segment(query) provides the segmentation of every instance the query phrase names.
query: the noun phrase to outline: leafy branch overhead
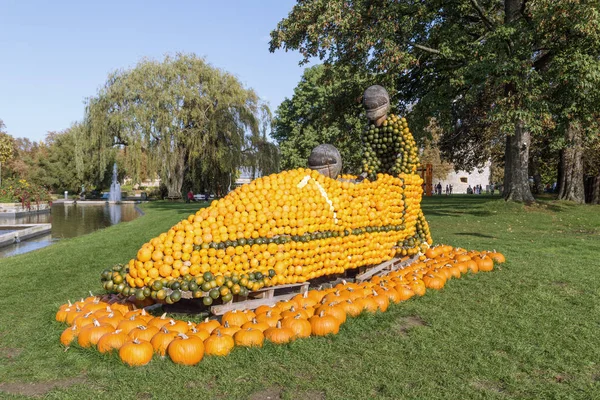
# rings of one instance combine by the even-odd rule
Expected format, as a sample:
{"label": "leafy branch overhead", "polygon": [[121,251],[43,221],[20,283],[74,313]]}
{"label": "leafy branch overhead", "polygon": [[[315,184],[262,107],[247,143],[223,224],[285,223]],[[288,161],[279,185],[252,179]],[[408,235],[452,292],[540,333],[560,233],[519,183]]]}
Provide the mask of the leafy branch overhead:
{"label": "leafy branch overhead", "polygon": [[342,155],[344,173],[359,173],[361,164],[361,142],[357,139],[363,127],[362,107],[359,100],[363,90],[369,83],[368,78],[357,74],[348,73],[348,69],[327,68],[322,65],[306,69],[291,98],[286,98],[277,109],[273,125],[273,138],[277,140],[281,149],[282,168],[287,169],[306,167],[307,160],[313,148],[320,144],[327,143],[335,145]]}
{"label": "leafy branch overhead", "polygon": [[[377,76],[379,83],[393,89],[391,95],[401,107],[410,112],[410,122],[417,135],[435,118],[443,132],[440,142],[446,156],[457,165],[470,168],[479,166],[492,155],[489,150],[505,142],[505,198],[521,201],[532,201],[527,177],[530,136],[562,136],[568,129],[569,121],[577,120],[588,136],[596,132],[600,113],[600,13],[598,5],[569,0],[468,0],[388,1],[300,0],[271,33],[270,50],[298,50],[303,57],[303,63],[317,57],[327,64]],[[479,155],[464,157],[465,152]]]}

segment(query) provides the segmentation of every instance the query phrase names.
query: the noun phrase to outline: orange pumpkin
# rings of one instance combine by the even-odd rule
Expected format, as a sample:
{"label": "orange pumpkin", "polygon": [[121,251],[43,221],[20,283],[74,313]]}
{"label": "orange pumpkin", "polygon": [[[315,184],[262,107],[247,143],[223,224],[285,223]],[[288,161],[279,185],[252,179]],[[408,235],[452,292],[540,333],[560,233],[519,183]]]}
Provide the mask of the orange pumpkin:
{"label": "orange pumpkin", "polygon": [[206,318],[204,321],[196,325],[197,330],[198,329],[203,329],[210,333],[212,333],[215,329],[220,327],[221,325],[218,321],[209,319],[210,318]]}
{"label": "orange pumpkin", "polygon": [[82,328],[78,335],[78,344],[82,347],[87,348],[97,344],[99,340],[104,334],[112,332],[115,330],[114,327],[108,324],[102,325],[95,319],[93,323]]}
{"label": "orange pumpkin", "polygon": [[172,332],[167,329],[162,327],[159,332],[154,335],[151,340],[150,343],[153,348],[154,352],[155,352],[164,357],[166,354],[167,349],[169,345],[174,339],[177,335],[177,332]]}
{"label": "orange pumpkin", "polygon": [[230,326],[229,322],[225,321],[224,325],[218,328],[220,330],[221,334],[231,336],[233,337],[234,334],[241,329],[241,327],[236,325]]}
{"label": "orange pumpkin", "polygon": [[167,324],[168,324],[171,319],[166,316],[166,313],[164,313],[159,317],[155,317],[148,321],[147,324],[149,326],[154,326],[160,329],[161,328]]}
{"label": "orange pumpkin", "polygon": [[195,327],[191,327],[186,334],[189,336],[196,336],[200,338],[200,339],[204,341],[205,340],[210,336],[209,332],[203,329],[198,329]]}
{"label": "orange pumpkin", "polygon": [[116,328],[122,331],[126,334],[128,334],[134,329],[140,326],[140,325],[144,325],[143,321],[137,320],[135,316],[133,316],[128,319],[121,320],[118,324]]}
{"label": "orange pumpkin", "polygon": [[115,331],[104,334],[99,340],[97,344],[97,348],[100,353],[105,353],[110,352],[114,350],[119,350],[123,344],[130,340],[130,339],[126,334],[119,330],[115,330]]}
{"label": "orange pumpkin", "polygon": [[122,361],[126,364],[132,366],[140,366],[148,364],[152,358],[153,352],[153,346],[149,342],[136,339],[134,339],[123,344],[119,350],[119,356]]}
{"label": "orange pumpkin", "polygon": [[204,343],[198,336],[188,336],[183,333],[179,333],[177,337],[169,343],[167,351],[172,361],[177,364],[188,365],[196,365],[201,361],[204,355]]}
{"label": "orange pumpkin", "polygon": [[271,327],[268,323],[264,322],[260,322],[255,318],[251,321],[249,321],[245,323],[242,327],[242,329],[256,329],[261,331],[262,332]]}
{"label": "orange pumpkin", "polygon": [[60,337],[60,341],[64,346],[69,347],[72,342],[76,339],[78,334],[79,334],[79,329],[76,325],[72,325],[72,326],[65,329],[62,333]]}
{"label": "orange pumpkin", "polygon": [[363,305],[362,305],[358,302],[347,299],[346,301],[339,304],[340,308],[341,306],[346,313],[346,314],[352,316],[350,317],[355,317],[361,314],[363,310]]}
{"label": "orange pumpkin", "polygon": [[266,339],[276,344],[284,344],[294,340],[295,336],[295,332],[291,329],[286,327],[283,327],[281,321],[278,321],[276,326],[265,330],[264,335]]}
{"label": "orange pumpkin", "polygon": [[245,329],[242,329],[234,334],[234,340],[236,345],[244,347],[262,347],[265,337],[262,331],[256,329],[249,328]]}
{"label": "orange pumpkin", "polygon": [[326,315],[322,310],[320,313],[310,318],[311,330],[312,334],[319,336],[325,336],[331,334],[336,334],[339,332],[340,324],[338,319],[330,315]]}
{"label": "orange pumpkin", "polygon": [[343,307],[337,305],[337,303],[331,303],[322,306],[315,310],[315,313],[318,314],[330,315],[334,317],[338,320],[340,324],[344,323],[346,320],[346,313]]}
{"label": "orange pumpkin", "polygon": [[179,320],[170,319],[164,326],[164,327],[170,331],[171,331],[179,333],[185,333],[189,330],[189,326],[187,322]]}
{"label": "orange pumpkin", "polygon": [[478,257],[475,259],[478,267],[479,271],[488,272],[493,270],[494,266],[493,261],[490,257],[484,256],[482,257]]}
{"label": "orange pumpkin", "polygon": [[266,313],[257,315],[255,319],[259,322],[263,322],[267,324],[271,327],[275,327],[280,319],[280,315],[278,314],[273,314],[272,311],[267,311]]}
{"label": "orange pumpkin", "polygon": [[489,252],[489,257],[492,258],[493,261],[497,263],[503,263],[507,260],[505,260],[505,256],[501,253],[494,251],[490,253]]}
{"label": "orange pumpkin", "polygon": [[387,296],[383,295],[381,295],[375,291],[373,289],[373,294],[369,297],[373,299],[377,304],[378,309],[382,312],[386,311],[389,305],[389,301]]}
{"label": "orange pumpkin", "polygon": [[136,338],[141,340],[145,340],[150,342],[154,335],[159,332],[159,328],[153,326],[149,326],[141,325],[129,331],[126,335],[132,339]]}
{"label": "orange pumpkin", "polygon": [[248,314],[237,310],[232,310],[234,311],[229,311],[223,314],[221,322],[223,326],[227,323],[230,326],[236,326],[240,327],[244,324],[249,321]]}
{"label": "orange pumpkin", "polygon": [[312,331],[310,322],[299,315],[296,316],[284,318],[281,323],[282,327],[291,329],[294,332],[295,338],[305,338],[310,336]]}
{"label": "orange pumpkin", "polygon": [[220,329],[217,328],[211,336],[204,341],[205,347],[205,354],[208,355],[221,356],[225,356],[229,354],[234,347],[235,343],[233,337],[226,335],[221,334]]}

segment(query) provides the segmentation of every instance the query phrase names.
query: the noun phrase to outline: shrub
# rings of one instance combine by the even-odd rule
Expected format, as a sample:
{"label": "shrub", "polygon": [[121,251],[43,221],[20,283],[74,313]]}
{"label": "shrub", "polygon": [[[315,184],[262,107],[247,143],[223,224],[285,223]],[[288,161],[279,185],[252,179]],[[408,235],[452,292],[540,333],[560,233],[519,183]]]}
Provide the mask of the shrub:
{"label": "shrub", "polygon": [[31,209],[32,204],[39,206],[41,203],[46,202],[51,203],[52,198],[47,188],[43,186],[28,182],[24,179],[16,180],[8,178],[10,179],[4,179],[0,188],[0,202],[20,202],[24,208]]}

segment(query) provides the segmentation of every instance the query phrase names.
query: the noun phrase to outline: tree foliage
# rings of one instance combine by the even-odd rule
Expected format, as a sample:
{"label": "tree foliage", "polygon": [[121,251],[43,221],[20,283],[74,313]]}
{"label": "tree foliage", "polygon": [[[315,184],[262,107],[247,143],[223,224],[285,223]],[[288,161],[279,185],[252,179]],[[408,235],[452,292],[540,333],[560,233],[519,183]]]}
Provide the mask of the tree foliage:
{"label": "tree foliage", "polygon": [[[12,158],[13,154],[13,138],[9,134],[4,131],[6,127],[2,119],[0,119],[0,167],[5,163]],[[1,184],[2,172],[0,168],[0,184]]]}
{"label": "tree foliage", "polygon": [[61,193],[66,190],[72,193],[80,193],[83,185],[86,191],[90,192],[92,188],[102,187],[105,182],[95,180],[95,169],[92,162],[93,154],[85,152],[85,129],[83,125],[75,122],[71,127],[60,132],[49,132],[46,136],[43,148],[43,156],[38,158],[39,172],[31,179],[50,188],[55,192]]}
{"label": "tree foliage", "polygon": [[[435,117],[444,133],[441,142],[444,153],[461,168],[476,167],[489,158],[492,149],[500,143],[505,143],[505,197],[526,202],[532,199],[527,182],[530,135],[548,135],[550,130],[562,125],[563,115],[574,117],[574,113],[567,111],[571,100],[587,124],[598,115],[598,84],[598,58],[600,23],[598,6],[575,0],[469,0],[387,1],[301,0],[271,34],[270,49],[299,50],[306,61],[316,56],[329,64],[380,75],[382,81],[394,89],[392,95],[411,112],[411,125],[416,131],[423,130],[431,117]],[[586,90],[586,95],[575,100],[580,90]]]}
{"label": "tree foliage", "polygon": [[89,130],[89,141],[99,150],[99,169],[103,174],[115,146],[124,148],[127,173],[135,182],[139,182],[143,172],[151,175],[157,173],[168,189],[170,196],[181,196],[181,191],[186,175],[195,177],[202,176],[210,187],[218,186],[241,166],[250,163],[267,174],[276,168],[273,161],[275,149],[260,132],[260,123],[265,107],[253,90],[245,88],[234,76],[211,66],[202,59],[192,55],[179,54],[175,57],[166,57],[163,61],[143,60],[132,69],[117,71],[111,74],[103,88],[88,103],[85,122]]}
{"label": "tree foliage", "polygon": [[301,167],[306,167],[308,158],[313,148],[320,144],[329,143],[337,147],[342,155],[344,173],[359,173],[361,164],[361,157],[359,136],[365,122],[361,117],[362,109],[359,99],[369,80],[364,76],[348,74],[345,70],[329,69],[322,64],[306,69],[291,98],[285,98],[276,111],[272,135],[280,145],[282,160],[282,168],[287,169]]}
{"label": "tree foliage", "polygon": [[432,119],[426,129],[427,133],[427,136],[423,138],[422,142],[421,153],[419,157],[422,165],[431,164],[432,166],[432,176],[434,180],[445,180],[447,176],[454,168],[452,164],[447,162],[442,159],[441,153],[439,145],[439,141],[441,134],[441,130],[437,124],[435,119]]}
{"label": "tree foliage", "polygon": [[[23,179],[33,184],[43,186],[50,189],[56,193],[61,193],[65,190],[74,193],[80,192],[83,184],[88,192],[94,188],[100,189],[107,186],[109,178],[96,173],[97,157],[95,152],[87,150],[86,142],[87,132],[84,126],[79,123],[75,123],[69,128],[59,132],[49,132],[44,141],[34,142],[26,138],[11,138],[13,157],[6,163],[4,175],[15,180]],[[102,177],[98,181],[98,176]]]}
{"label": "tree foliage", "polygon": [[45,157],[46,151],[46,147],[44,143],[33,142],[27,138],[13,138],[13,151],[14,157],[6,163],[7,175],[14,178],[19,178],[26,179],[27,181],[39,183],[37,179],[41,172],[40,161],[41,158]]}
{"label": "tree foliage", "polygon": [[0,162],[4,163],[13,157],[13,138],[5,130],[5,126],[4,122],[0,118]]}

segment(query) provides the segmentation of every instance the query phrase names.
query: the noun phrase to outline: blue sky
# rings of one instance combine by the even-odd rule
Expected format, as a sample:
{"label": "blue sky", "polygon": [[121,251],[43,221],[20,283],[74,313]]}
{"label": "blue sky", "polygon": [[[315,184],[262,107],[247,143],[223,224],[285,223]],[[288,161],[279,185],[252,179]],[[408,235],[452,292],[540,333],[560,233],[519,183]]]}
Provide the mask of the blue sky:
{"label": "blue sky", "polygon": [[213,66],[232,72],[247,86],[251,87],[275,109],[285,97],[290,97],[305,68],[298,65],[301,56],[296,52],[277,51],[274,55],[268,51],[269,33],[282,18],[286,17],[295,3],[291,0],[169,1],[44,1],[0,0],[0,117],[6,125],[9,133],[16,137],[26,137],[36,141],[43,140],[48,131],[58,131],[66,128],[83,117],[85,97],[93,96],[106,80],[108,73],[116,69],[132,67],[143,57],[160,59],[166,54],[186,52],[204,56]]}

